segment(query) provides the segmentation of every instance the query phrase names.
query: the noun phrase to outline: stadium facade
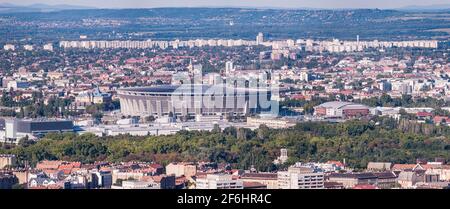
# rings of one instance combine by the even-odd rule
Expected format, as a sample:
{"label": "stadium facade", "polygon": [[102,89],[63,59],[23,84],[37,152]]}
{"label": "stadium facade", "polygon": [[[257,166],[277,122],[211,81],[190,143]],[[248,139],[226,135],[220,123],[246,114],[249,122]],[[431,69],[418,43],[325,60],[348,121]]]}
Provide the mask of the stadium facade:
{"label": "stadium facade", "polygon": [[222,85],[184,84],[186,85],[171,85],[148,87],[138,87],[119,89],[118,94],[120,100],[121,110],[121,114],[128,116],[148,116],[152,115],[157,117],[166,116],[171,114],[181,116],[206,115],[224,115],[228,114],[239,115],[244,115],[250,113],[258,113],[270,111],[272,102],[271,99],[271,91],[261,88],[241,88],[229,87]]}

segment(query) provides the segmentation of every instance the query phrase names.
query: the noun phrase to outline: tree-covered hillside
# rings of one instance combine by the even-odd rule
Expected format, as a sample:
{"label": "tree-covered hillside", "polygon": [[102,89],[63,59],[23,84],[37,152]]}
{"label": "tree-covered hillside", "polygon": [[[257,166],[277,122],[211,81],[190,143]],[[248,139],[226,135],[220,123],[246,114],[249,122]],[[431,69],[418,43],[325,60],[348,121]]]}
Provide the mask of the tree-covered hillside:
{"label": "tree-covered hillside", "polygon": [[423,158],[431,160],[438,156],[450,160],[450,128],[442,126],[415,123],[404,120],[399,122],[389,118],[377,118],[371,121],[350,121],[343,123],[335,124],[315,122],[299,123],[293,128],[282,130],[274,130],[263,126],[256,130],[229,128],[222,130],[217,128],[210,132],[184,131],[168,136],[159,136],[137,137],[125,135],[113,137],[98,137],[88,134],[81,135],[71,134],[49,134],[42,140],[36,143],[24,140],[16,148],[5,145],[0,149],[0,153],[12,153],[18,155],[21,160],[27,160],[32,164],[45,159],[90,162],[106,160],[115,162],[136,160],[143,161],[151,161],[164,164],[174,161],[212,161],[230,163],[235,167],[247,169],[253,164],[258,169],[264,171],[277,169],[272,163],[279,153],[279,148],[288,148],[290,158],[288,164],[299,161],[316,161],[341,160],[345,158],[348,164],[357,168],[364,168],[369,161],[386,161],[398,163],[414,163],[417,158]]}

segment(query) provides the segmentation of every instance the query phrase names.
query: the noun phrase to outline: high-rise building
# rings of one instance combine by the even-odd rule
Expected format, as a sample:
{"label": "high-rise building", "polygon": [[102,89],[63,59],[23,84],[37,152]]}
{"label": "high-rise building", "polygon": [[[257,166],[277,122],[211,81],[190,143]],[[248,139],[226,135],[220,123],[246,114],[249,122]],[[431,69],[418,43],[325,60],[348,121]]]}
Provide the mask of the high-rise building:
{"label": "high-rise building", "polygon": [[202,75],[202,70],[203,68],[201,64],[196,64],[194,65],[191,59],[189,66],[188,65],[188,70],[189,74],[194,75]]}
{"label": "high-rise building", "polygon": [[1,154],[0,155],[0,169],[4,169],[6,167],[10,166],[14,167],[16,164],[16,160],[17,160],[15,155]]}
{"label": "high-rise building", "polygon": [[231,61],[227,61],[225,64],[225,69],[226,75],[229,75],[232,71],[233,73],[234,69],[233,62]]}
{"label": "high-rise building", "polygon": [[388,92],[392,90],[392,84],[390,82],[386,81],[383,81],[379,83],[379,88],[381,91]]}
{"label": "high-rise building", "polygon": [[288,155],[287,151],[288,153],[287,149],[284,148],[280,150],[280,155],[274,162],[274,164],[284,164],[288,159]]}
{"label": "high-rise building", "polygon": [[100,170],[98,171],[94,171],[93,173],[96,177],[96,182],[99,184],[94,186],[105,188],[111,188],[113,182],[112,181],[112,172],[110,171],[104,170]]}
{"label": "high-rise building", "polygon": [[278,172],[278,188],[281,189],[319,189],[324,188],[324,172],[316,171],[313,167],[299,165],[295,165],[288,168],[288,171],[282,171]]}
{"label": "high-rise building", "polygon": [[309,82],[311,77],[310,73],[307,71],[301,71],[300,74],[300,80],[302,81]]}
{"label": "high-rise building", "polygon": [[258,45],[263,43],[264,41],[264,37],[263,33],[260,32],[257,36],[256,39],[256,44]]}
{"label": "high-rise building", "polygon": [[183,176],[190,177],[195,176],[197,172],[197,168],[195,164],[191,163],[171,163],[166,166],[166,174],[170,175],[174,175],[177,177]]}

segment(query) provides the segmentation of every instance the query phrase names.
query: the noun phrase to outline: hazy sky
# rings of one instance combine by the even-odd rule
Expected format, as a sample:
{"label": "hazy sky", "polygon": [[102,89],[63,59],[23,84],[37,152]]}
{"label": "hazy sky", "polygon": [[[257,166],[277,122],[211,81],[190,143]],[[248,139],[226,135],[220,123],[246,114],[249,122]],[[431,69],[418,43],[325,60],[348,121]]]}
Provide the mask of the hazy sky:
{"label": "hazy sky", "polygon": [[26,5],[38,3],[53,4],[66,4],[88,6],[92,6],[102,8],[135,8],[168,7],[188,7],[211,6],[217,7],[220,6],[245,7],[301,7],[324,8],[396,8],[405,6],[416,5],[450,4],[450,0],[0,0],[0,3],[10,3],[22,5]]}

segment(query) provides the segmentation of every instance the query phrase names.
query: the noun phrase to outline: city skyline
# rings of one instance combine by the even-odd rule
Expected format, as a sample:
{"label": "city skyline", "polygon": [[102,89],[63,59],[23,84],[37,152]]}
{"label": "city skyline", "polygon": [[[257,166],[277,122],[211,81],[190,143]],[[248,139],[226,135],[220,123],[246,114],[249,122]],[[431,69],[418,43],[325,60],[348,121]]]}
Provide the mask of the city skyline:
{"label": "city skyline", "polygon": [[332,9],[355,8],[374,8],[387,9],[400,8],[414,6],[423,6],[427,7],[447,4],[448,2],[444,0],[432,0],[426,2],[415,0],[390,1],[386,0],[372,1],[370,2],[358,0],[345,0],[341,1],[327,0],[320,0],[316,1],[304,0],[297,1],[287,0],[281,0],[277,1],[271,0],[246,1],[228,0],[209,1],[205,0],[191,0],[183,1],[179,0],[167,1],[158,0],[154,1],[143,1],[133,0],[129,1],[115,0],[109,1],[101,0],[97,1],[79,0],[72,1],[62,0],[21,0],[20,2],[8,0],[0,0],[0,4],[11,4],[23,6],[37,4],[60,5],[72,5],[101,8],[146,8],[169,7],[244,7],[267,8],[317,8]]}

